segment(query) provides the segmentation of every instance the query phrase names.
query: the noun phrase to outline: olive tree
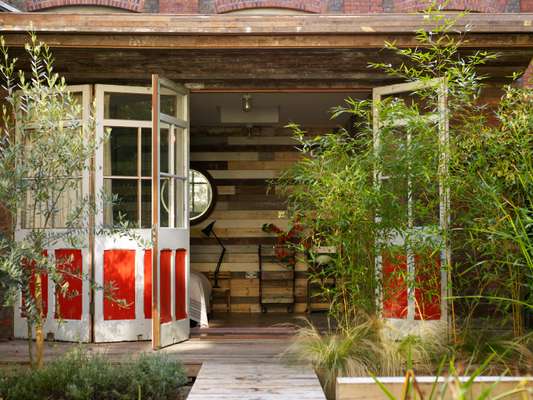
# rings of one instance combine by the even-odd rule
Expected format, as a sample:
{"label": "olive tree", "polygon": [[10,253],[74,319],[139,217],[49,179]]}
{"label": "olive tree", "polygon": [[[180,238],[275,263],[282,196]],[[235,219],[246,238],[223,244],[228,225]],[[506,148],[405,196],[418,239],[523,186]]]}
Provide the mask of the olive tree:
{"label": "olive tree", "polygon": [[[0,70],[4,95],[0,142],[0,201],[8,211],[12,219],[28,233],[23,238],[6,235],[0,237],[0,288],[4,293],[5,305],[11,306],[17,303],[18,296],[22,295],[22,310],[15,310],[27,317],[30,364],[39,367],[43,361],[44,338],[43,325],[47,317],[44,310],[43,287],[42,277],[46,275],[59,292],[67,296],[68,284],[64,277],[70,273],[83,280],[79,273],[59,268],[70,260],[54,260],[52,254],[49,258],[44,251],[62,241],[78,247],[87,235],[87,214],[94,208],[90,198],[81,191],[81,177],[90,167],[90,163],[97,146],[94,136],[94,120],[91,116],[84,121],[80,116],[82,111],[77,99],[69,92],[64,79],[54,72],[52,55],[48,46],[31,33],[25,49],[29,63],[29,71],[17,70],[17,59],[10,57],[5,41],[0,37]],[[35,357],[32,349],[33,333],[36,341]]]}

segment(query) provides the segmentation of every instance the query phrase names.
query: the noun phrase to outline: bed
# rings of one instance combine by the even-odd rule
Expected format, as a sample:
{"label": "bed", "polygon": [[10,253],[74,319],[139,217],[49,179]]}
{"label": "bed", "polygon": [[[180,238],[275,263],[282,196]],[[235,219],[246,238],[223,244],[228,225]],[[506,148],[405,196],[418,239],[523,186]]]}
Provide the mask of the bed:
{"label": "bed", "polygon": [[191,271],[190,276],[189,294],[190,300],[189,311],[191,320],[197,322],[199,327],[206,328],[209,326],[208,319],[208,314],[210,307],[210,301],[212,286],[210,282],[204,274],[196,271]]}

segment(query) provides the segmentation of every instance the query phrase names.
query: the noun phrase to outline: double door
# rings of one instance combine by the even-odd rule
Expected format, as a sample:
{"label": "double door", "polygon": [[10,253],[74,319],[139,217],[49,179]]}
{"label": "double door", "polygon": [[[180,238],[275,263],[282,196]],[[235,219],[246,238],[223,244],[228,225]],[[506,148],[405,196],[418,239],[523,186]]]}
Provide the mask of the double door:
{"label": "double door", "polygon": [[[83,225],[88,227],[82,248],[69,248],[66,243],[58,243],[55,249],[43,249],[51,257],[69,259],[68,269],[76,267],[80,277],[69,285],[76,288],[76,294],[63,299],[55,295],[55,289],[48,278],[43,276],[45,302],[48,312],[44,333],[58,340],[107,342],[135,340],[152,340],[154,349],[184,340],[189,337],[188,303],[189,253],[188,184],[189,162],[189,95],[185,87],[153,74],[151,87],[103,85],[72,87],[74,93],[80,93],[80,101],[83,105],[83,118],[88,119],[93,98],[95,103],[96,135],[98,146],[94,159],[94,168],[80,179],[80,198],[93,197],[96,206]],[[15,336],[22,337],[27,336],[25,318],[20,312],[22,297],[18,304],[15,321]],[[29,232],[18,217],[16,237],[23,239]],[[58,314],[59,302],[63,303]]]}

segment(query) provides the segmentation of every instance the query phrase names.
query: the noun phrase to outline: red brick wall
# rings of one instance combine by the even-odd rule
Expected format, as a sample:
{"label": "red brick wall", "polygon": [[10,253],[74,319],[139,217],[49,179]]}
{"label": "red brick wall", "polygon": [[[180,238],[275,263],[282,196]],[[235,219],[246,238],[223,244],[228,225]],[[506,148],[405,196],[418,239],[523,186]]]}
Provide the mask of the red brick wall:
{"label": "red brick wall", "polygon": [[344,0],[344,13],[349,14],[379,13],[384,11],[383,6],[383,2],[374,0]]}
{"label": "red brick wall", "polygon": [[78,6],[83,5],[100,6],[117,8],[137,12],[142,11],[144,6],[144,0],[28,0],[26,3],[26,11],[36,11],[44,9],[65,6]]}
{"label": "red brick wall", "polygon": [[521,0],[521,7],[520,11],[523,12],[533,12],[533,0]]}
{"label": "red brick wall", "polygon": [[166,13],[187,14],[192,13],[190,14],[198,13],[198,0],[159,0],[159,13]]}
{"label": "red brick wall", "polygon": [[322,0],[246,0],[215,0],[215,9],[217,13],[222,13],[245,9],[260,8],[283,8],[315,13],[319,13],[325,11],[326,1]]}
{"label": "red brick wall", "polygon": [[[417,12],[424,10],[432,2],[429,0],[9,0],[7,1],[28,11],[32,11],[63,6],[77,6],[81,5],[104,6],[117,8],[135,12],[188,13],[223,13],[240,10],[256,8],[282,8],[302,11],[312,13],[324,13],[328,12],[352,14],[360,14],[390,12],[396,13]],[[533,12],[533,0],[450,0],[445,7],[446,10],[469,10],[473,12],[487,12],[491,13],[512,12]]]}
{"label": "red brick wall", "polygon": [[[509,0],[449,0],[443,8],[446,10],[467,10],[475,12],[481,12],[496,13],[505,12],[508,4]],[[414,12],[421,11],[427,8],[430,3],[428,0],[393,0],[394,12]]]}

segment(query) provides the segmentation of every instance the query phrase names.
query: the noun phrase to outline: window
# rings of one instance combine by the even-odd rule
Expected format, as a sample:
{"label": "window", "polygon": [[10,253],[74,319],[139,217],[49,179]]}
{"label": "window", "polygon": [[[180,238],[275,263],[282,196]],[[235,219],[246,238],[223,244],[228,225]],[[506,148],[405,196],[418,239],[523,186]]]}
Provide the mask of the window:
{"label": "window", "polygon": [[207,172],[191,169],[189,173],[189,208],[190,224],[196,224],[206,219],[210,214],[214,207],[215,203],[216,190],[211,177]]}
{"label": "window", "polygon": [[[54,229],[65,228],[69,225],[78,225],[83,196],[83,177],[84,171],[69,171],[62,176],[53,177],[47,173],[48,169],[44,166],[40,171],[34,171],[25,179],[26,185],[26,192],[23,205],[20,209],[20,229],[39,229],[43,228]],[[76,113],[73,119],[63,121],[66,132],[73,132],[78,130],[82,133],[86,109],[89,104],[88,89],[73,86],[69,88],[70,104],[77,105]],[[19,131],[19,140],[25,141],[25,152],[32,152],[32,143],[33,127]],[[49,145],[53,147],[56,143],[50,140]]]}
{"label": "window", "polygon": [[[152,227],[152,120],[151,111],[152,97],[150,88],[102,85],[103,114],[103,127],[110,132],[103,145],[103,189],[105,196],[103,215],[104,226],[116,226],[126,221],[131,227],[144,229]],[[183,196],[186,181],[184,173],[188,150],[184,145],[185,129],[165,123],[160,123],[159,156],[161,177],[160,188],[160,227],[185,227],[185,205],[179,206],[179,201]],[[184,109],[182,97],[164,93],[161,97],[161,112],[176,118],[183,118]]]}

